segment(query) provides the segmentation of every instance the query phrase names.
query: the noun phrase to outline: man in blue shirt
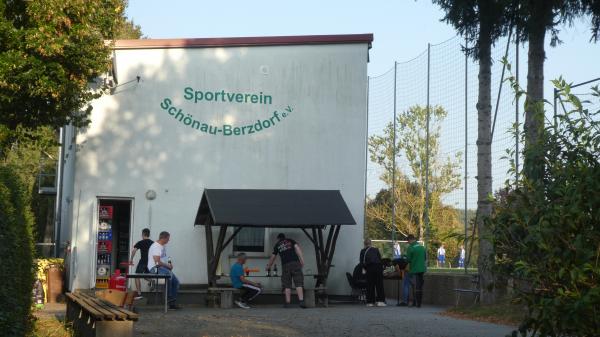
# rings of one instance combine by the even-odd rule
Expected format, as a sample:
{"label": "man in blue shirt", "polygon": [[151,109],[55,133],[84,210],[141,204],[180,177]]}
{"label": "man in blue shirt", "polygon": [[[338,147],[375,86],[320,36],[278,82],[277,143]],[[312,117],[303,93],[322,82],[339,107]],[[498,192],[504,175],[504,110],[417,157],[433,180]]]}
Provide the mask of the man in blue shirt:
{"label": "man in blue shirt", "polygon": [[248,303],[258,296],[262,292],[262,287],[260,283],[253,282],[247,279],[244,275],[244,265],[247,259],[246,253],[239,253],[237,256],[237,262],[231,266],[230,276],[233,288],[240,289],[242,294],[240,300],[233,301],[235,304],[244,309],[250,309]]}

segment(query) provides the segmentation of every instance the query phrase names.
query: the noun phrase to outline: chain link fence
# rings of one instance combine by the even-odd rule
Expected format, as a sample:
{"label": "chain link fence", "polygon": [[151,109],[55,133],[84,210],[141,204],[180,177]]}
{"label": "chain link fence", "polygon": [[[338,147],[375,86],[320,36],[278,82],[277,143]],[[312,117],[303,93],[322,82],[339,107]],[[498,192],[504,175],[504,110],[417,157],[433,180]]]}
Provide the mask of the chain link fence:
{"label": "chain link fence", "polygon": [[[368,124],[369,146],[367,173],[366,225],[367,235],[373,239],[405,240],[408,233],[417,234],[427,245],[429,254],[433,254],[441,244],[445,244],[447,259],[454,268],[461,253],[460,245],[465,244],[466,249],[473,248],[468,239],[473,236],[472,222],[477,206],[477,128],[478,64],[463,53],[464,42],[460,37],[455,37],[438,44],[428,44],[424,51],[410,60],[393,64],[386,73],[368,78]],[[517,146],[514,130],[519,114],[514,94],[508,82],[503,80],[510,75],[502,60],[505,56],[512,69],[518,66],[518,52],[515,44],[505,39],[498,42],[492,51],[492,115],[494,127],[492,149],[493,191],[502,188],[507,180],[515,179],[509,172],[511,161],[507,158],[507,150]]]}

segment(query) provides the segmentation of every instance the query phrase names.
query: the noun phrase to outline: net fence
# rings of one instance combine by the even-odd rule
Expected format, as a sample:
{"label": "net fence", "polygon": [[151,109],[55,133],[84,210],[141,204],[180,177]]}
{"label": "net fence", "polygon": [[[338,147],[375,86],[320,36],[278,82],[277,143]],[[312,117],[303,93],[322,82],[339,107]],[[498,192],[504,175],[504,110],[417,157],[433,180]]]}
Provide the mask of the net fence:
{"label": "net fence", "polygon": [[[416,234],[433,248],[446,243],[446,250],[451,259],[460,257],[460,245],[464,242],[465,232],[472,233],[471,220],[474,216],[477,205],[477,128],[478,64],[463,53],[464,39],[455,37],[438,44],[430,44],[422,53],[407,61],[394,63],[386,73],[368,78],[368,125],[369,147],[367,171],[367,200],[366,211],[367,235],[373,239],[404,240],[409,233]],[[492,143],[492,172],[493,190],[497,191],[514,178],[509,171],[511,164],[506,151],[515,147],[514,129],[517,117],[515,97],[509,83],[503,79],[503,57],[513,66],[518,61],[515,46],[502,39],[492,49],[492,118],[495,122]],[[425,199],[428,192],[431,206],[425,210]],[[505,69],[504,79],[510,75]],[[428,215],[429,225],[425,225]]]}

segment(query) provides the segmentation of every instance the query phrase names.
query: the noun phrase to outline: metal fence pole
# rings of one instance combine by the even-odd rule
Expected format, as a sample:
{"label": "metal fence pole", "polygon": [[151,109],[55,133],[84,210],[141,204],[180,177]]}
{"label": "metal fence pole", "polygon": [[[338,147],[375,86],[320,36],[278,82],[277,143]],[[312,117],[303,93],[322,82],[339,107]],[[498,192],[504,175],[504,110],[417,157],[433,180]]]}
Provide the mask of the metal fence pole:
{"label": "metal fence pole", "polygon": [[[468,55],[465,51],[465,78],[464,77],[465,85],[464,95],[465,113],[465,126],[464,135],[465,139],[464,146],[465,155],[464,160],[464,236],[463,248],[467,248],[468,232],[468,210],[467,206],[468,188]],[[468,45],[468,41],[465,37],[465,50],[467,49]],[[463,262],[464,266],[465,273],[467,273],[467,264]],[[462,251],[458,254],[462,254]]]}
{"label": "metal fence pole", "polygon": [[427,249],[429,246],[429,236],[430,232],[429,227],[429,206],[430,202],[429,179],[429,166],[430,144],[429,140],[430,134],[430,57],[431,45],[432,44],[428,43],[427,54],[427,92],[426,115],[426,147],[425,170],[425,193],[426,191],[425,200],[424,220],[425,222],[425,245]]}
{"label": "metal fence pole", "polygon": [[[519,97],[520,96],[516,95],[515,114],[515,185],[518,186],[519,174],[519,136],[520,138],[519,129]],[[516,74],[516,84],[519,85],[519,31],[517,28],[516,33],[515,41],[516,51],[516,68],[515,66]]]}
{"label": "metal fence pole", "polygon": [[396,146],[397,138],[396,132],[397,128],[397,106],[396,102],[397,96],[397,63],[398,62],[394,61],[394,83],[393,87],[394,91],[393,100],[393,149],[392,172],[392,232],[392,248],[396,237],[396,196],[395,192],[396,178],[396,164],[397,150]]}

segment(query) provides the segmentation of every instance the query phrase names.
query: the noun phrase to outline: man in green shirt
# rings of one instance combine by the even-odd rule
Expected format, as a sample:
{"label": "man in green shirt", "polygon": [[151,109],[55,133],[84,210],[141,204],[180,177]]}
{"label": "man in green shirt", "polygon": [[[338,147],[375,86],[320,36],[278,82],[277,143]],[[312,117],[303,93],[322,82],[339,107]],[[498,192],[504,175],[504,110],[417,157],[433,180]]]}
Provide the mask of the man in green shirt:
{"label": "man in green shirt", "polygon": [[409,272],[411,276],[415,281],[415,299],[412,306],[421,307],[422,300],[423,294],[424,274],[426,271],[426,252],[424,246],[417,242],[415,236],[411,234],[408,237],[409,247],[407,251],[407,258],[409,266]]}

